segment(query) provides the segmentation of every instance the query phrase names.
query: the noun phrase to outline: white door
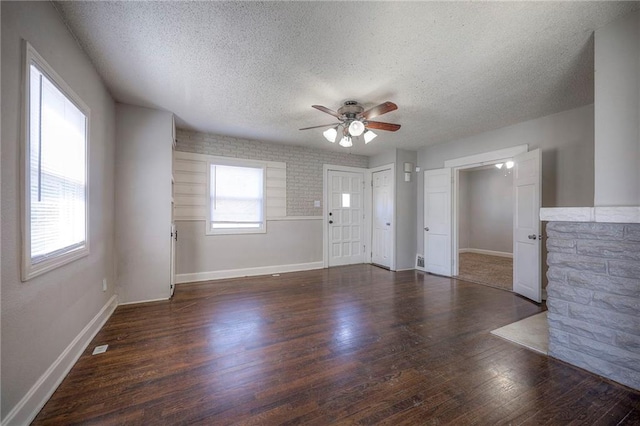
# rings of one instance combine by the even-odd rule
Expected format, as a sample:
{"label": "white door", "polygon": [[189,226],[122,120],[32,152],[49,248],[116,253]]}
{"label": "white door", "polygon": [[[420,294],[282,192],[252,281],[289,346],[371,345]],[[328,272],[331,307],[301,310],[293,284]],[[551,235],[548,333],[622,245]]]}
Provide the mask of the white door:
{"label": "white door", "polygon": [[372,263],[388,268],[391,266],[390,258],[391,254],[391,232],[393,205],[391,186],[393,184],[392,171],[389,169],[372,173],[372,202],[373,206],[372,229]]}
{"label": "white door", "polygon": [[171,240],[170,263],[170,297],[173,296],[175,287],[176,275],[176,266],[175,268],[176,254],[177,230],[174,222],[171,227]]}
{"label": "white door", "polygon": [[540,271],[541,253],[540,240],[541,236],[539,214],[541,203],[541,168],[540,151],[538,149],[514,157],[514,221],[513,244],[514,250],[513,273],[513,291],[537,302],[541,302],[541,275]]}
{"label": "white door", "polygon": [[328,212],[328,232],[329,266],[334,266],[360,263],[364,263],[363,216],[363,173],[335,171],[329,170],[328,175],[329,189]]}
{"label": "white door", "polygon": [[424,243],[425,271],[446,276],[452,276],[452,244],[451,209],[452,175],[451,167],[442,169],[425,171],[424,180]]}

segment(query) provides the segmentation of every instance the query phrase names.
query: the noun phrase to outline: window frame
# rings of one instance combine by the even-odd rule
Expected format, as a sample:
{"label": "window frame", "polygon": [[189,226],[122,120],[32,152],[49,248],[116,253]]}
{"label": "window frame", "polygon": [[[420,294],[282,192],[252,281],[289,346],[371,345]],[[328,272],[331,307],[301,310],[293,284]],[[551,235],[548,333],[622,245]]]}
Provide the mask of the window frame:
{"label": "window frame", "polygon": [[[207,176],[205,201],[206,211],[206,227],[205,231],[206,235],[230,235],[253,234],[262,234],[267,232],[267,162],[234,158],[224,158],[222,159],[211,159],[206,162],[207,166],[206,175]],[[211,214],[212,210],[211,199],[211,168],[216,165],[225,166],[245,167],[248,168],[258,168],[262,170],[263,178],[263,189],[262,206],[263,216],[261,226],[257,228],[232,228],[212,229],[211,224]]]}
{"label": "window frame", "polygon": [[[65,81],[56,72],[47,62],[27,41],[23,39],[23,48],[24,56],[22,78],[23,78],[22,109],[22,138],[21,142],[22,164],[21,178],[22,234],[22,270],[21,278],[23,282],[89,255],[90,232],[89,228],[90,198],[90,172],[89,168],[90,148],[90,109]],[[30,68],[32,64],[72,103],[85,115],[85,157],[84,161],[85,173],[85,225],[85,238],[84,245],[67,250],[35,263],[32,262],[31,249],[31,191],[30,186],[31,174],[30,155],[31,151],[30,130]]]}

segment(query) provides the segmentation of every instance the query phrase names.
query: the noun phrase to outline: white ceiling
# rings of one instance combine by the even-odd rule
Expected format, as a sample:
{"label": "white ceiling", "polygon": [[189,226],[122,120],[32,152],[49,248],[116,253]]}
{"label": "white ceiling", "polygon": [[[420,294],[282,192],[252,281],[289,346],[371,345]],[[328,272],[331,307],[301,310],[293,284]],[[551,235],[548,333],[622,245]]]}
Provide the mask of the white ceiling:
{"label": "white ceiling", "polygon": [[[565,110],[593,102],[593,30],[640,6],[636,2],[217,2],[59,2],[58,9],[118,101],[173,111],[179,127],[230,136],[340,150],[370,156],[390,147],[415,149]],[[400,109],[375,119],[403,125],[397,133],[378,131],[379,137],[365,147],[362,141],[349,150],[329,144],[322,136],[322,129],[302,131],[298,128],[335,122],[334,118],[310,107],[315,103],[336,110],[348,99],[358,100],[368,108],[388,100],[396,103]]]}

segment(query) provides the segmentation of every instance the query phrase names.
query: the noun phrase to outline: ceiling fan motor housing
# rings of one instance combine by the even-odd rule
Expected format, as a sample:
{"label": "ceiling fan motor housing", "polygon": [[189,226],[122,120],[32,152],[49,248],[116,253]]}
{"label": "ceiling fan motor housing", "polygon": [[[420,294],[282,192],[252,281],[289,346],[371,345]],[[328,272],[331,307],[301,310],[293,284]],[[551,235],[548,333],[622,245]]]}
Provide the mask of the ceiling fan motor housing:
{"label": "ceiling fan motor housing", "polygon": [[346,101],[342,107],[338,109],[338,113],[344,116],[348,120],[353,120],[365,110],[357,101],[349,100],[351,101]]}

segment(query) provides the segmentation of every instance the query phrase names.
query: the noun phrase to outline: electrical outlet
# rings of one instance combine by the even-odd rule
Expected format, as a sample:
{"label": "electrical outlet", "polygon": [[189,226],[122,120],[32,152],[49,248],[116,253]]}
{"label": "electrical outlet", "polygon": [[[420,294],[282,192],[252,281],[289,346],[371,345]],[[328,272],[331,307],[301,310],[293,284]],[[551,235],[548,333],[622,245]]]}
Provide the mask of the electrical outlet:
{"label": "electrical outlet", "polygon": [[107,288],[107,278],[103,278],[102,284],[102,288],[103,292],[106,292]]}
{"label": "electrical outlet", "polygon": [[315,200],[314,203],[314,207],[317,208],[321,207],[321,202],[319,200]]}

